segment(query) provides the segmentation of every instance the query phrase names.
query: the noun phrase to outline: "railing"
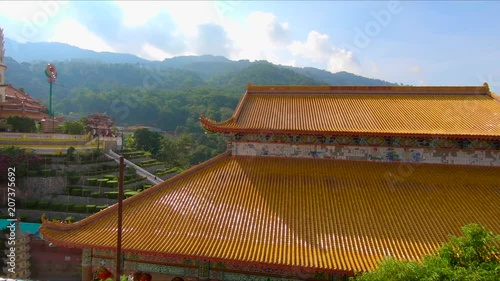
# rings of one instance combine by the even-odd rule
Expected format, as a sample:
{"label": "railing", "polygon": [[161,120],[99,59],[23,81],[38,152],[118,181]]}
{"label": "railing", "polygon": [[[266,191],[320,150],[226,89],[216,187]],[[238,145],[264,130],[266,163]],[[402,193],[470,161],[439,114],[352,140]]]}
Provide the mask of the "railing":
{"label": "railing", "polygon": [[[126,159],[124,159],[124,163],[128,166],[133,167],[136,171],[137,174],[141,176],[146,178],[149,182],[156,185],[157,184],[161,183],[163,180],[150,173],[132,162]],[[119,155],[111,150],[109,152],[105,154],[108,158],[113,159],[117,162],[119,163],[120,159],[120,155]]]}
{"label": "railing", "polygon": [[53,141],[59,141],[63,140],[66,141],[70,140],[81,141],[86,141],[90,140],[90,135],[79,135],[57,134],[47,134],[25,133],[0,133],[0,139],[11,140],[13,139],[30,141],[28,140],[38,141],[42,140]]}

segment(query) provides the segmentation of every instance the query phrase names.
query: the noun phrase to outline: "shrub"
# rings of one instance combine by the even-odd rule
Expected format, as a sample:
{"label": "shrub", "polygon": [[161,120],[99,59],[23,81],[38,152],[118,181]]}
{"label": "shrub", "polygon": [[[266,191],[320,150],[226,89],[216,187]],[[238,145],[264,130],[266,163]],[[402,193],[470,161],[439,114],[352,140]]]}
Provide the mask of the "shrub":
{"label": "shrub", "polygon": [[106,197],[106,198],[113,199],[118,199],[118,192],[116,191],[112,191],[110,192],[106,192],[104,193]]}
{"label": "shrub", "polygon": [[86,196],[90,196],[92,194],[92,190],[90,189],[85,188],[83,189],[82,190],[82,195],[88,197]]}
{"label": "shrub", "polygon": [[65,220],[66,221],[70,223],[73,223],[75,221],[74,217],[70,216],[68,217],[66,217]]}
{"label": "shrub", "polygon": [[145,190],[152,187],[152,185],[150,184],[144,184],[143,186],[144,190]]}
{"label": "shrub", "polygon": [[81,188],[74,188],[72,189],[70,194],[73,196],[82,196],[82,192]]}
{"label": "shrub", "polygon": [[117,176],[113,175],[104,175],[103,178],[105,179],[112,180]]}
{"label": "shrub", "polygon": [[81,204],[76,204],[78,205],[74,205],[73,210],[76,212],[81,212],[81,213],[86,211],[86,206]]}
{"label": "shrub", "polygon": [[100,196],[100,192],[98,191],[96,192],[92,192],[90,196],[94,198],[99,198]]}
{"label": "shrub", "polygon": [[77,184],[79,182],[80,178],[80,176],[69,176],[68,179],[69,184]]}
{"label": "shrub", "polygon": [[97,180],[98,186],[102,187],[107,185],[106,184],[108,180],[109,179],[99,179]]}
{"label": "shrub", "polygon": [[27,200],[25,201],[26,205],[26,208],[31,209],[32,209],[36,208],[38,204],[38,200]]}
{"label": "shrub", "polygon": [[88,178],[87,181],[89,186],[97,186],[97,180],[99,179],[95,178]]}
{"label": "shrub", "polygon": [[115,188],[118,187],[118,181],[112,180],[107,182],[107,186],[111,188]]}
{"label": "shrub", "polygon": [[64,203],[62,206],[62,211],[72,211],[74,207],[74,203]]}
{"label": "shrub", "polygon": [[38,204],[38,208],[43,209],[47,209],[49,205],[49,202],[47,201],[39,201]]}
{"label": "shrub", "polygon": [[86,209],[87,213],[94,213],[96,210],[96,205],[86,205]]}
{"label": "shrub", "polygon": [[127,191],[129,192],[125,192],[124,194],[126,198],[128,198],[139,193],[140,192],[134,191]]}
{"label": "shrub", "polygon": [[62,210],[62,208],[63,204],[58,202],[52,202],[50,205],[52,210],[59,211],[57,210]]}
{"label": "shrub", "polygon": [[104,209],[108,207],[110,205],[98,205],[100,206],[96,206],[96,210],[98,210],[99,211]]}

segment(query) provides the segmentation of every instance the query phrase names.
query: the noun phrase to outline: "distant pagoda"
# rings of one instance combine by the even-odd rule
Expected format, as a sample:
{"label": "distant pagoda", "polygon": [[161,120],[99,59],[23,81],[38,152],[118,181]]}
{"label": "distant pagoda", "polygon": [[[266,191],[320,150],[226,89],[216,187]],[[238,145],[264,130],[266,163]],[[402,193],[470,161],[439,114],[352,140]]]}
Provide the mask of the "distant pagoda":
{"label": "distant pagoda", "polygon": [[[5,277],[15,279],[25,279],[29,278],[31,273],[30,270],[30,245],[29,247],[30,238],[28,234],[21,231],[20,223],[18,218],[15,230],[15,245],[9,245],[9,241],[8,239],[5,243],[6,250],[5,248],[4,266],[3,270]],[[14,273],[10,272],[9,270],[11,267],[7,264],[11,259],[7,256],[11,253],[10,248],[15,248],[15,266]],[[11,234],[7,234],[5,238],[9,239],[10,235]]]}

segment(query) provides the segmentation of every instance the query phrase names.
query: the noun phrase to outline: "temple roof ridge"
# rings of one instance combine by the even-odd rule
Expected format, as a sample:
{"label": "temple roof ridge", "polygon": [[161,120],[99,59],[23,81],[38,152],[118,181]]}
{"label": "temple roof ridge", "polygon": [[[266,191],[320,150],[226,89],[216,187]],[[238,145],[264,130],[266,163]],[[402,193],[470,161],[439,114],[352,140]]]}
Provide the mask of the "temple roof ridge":
{"label": "temple roof ridge", "polygon": [[208,131],[227,133],[325,134],[372,134],[390,136],[425,136],[467,137],[477,136],[489,138],[500,136],[500,127],[494,124],[500,109],[498,102],[500,97],[490,91],[488,84],[484,82],[483,86],[297,86],[269,85],[257,86],[249,84],[232,117],[226,120],[218,122],[202,116],[199,120]]}
{"label": "temple roof ridge", "polygon": [[487,95],[489,92],[489,88],[486,82],[481,86],[360,86],[356,85],[348,86],[341,86],[337,85],[323,86],[295,85],[247,85],[247,92],[252,93],[280,94],[280,92],[286,92],[286,94],[295,93],[308,93],[312,94],[316,93],[323,94],[393,94],[399,95],[404,94],[431,95]]}

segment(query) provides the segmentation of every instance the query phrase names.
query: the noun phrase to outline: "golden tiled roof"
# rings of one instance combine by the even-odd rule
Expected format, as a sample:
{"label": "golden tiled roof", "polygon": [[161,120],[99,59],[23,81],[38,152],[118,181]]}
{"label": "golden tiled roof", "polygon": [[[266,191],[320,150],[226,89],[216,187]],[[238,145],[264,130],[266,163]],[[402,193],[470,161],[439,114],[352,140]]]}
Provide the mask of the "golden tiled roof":
{"label": "golden tiled roof", "polygon": [[494,137],[500,136],[500,99],[489,91],[487,84],[481,87],[460,87],[358,86],[250,86],[240,102],[234,114],[229,120],[218,122],[201,117],[202,124],[209,130],[224,132],[261,132],[341,134],[374,134],[427,136],[431,135],[446,136],[471,136]]}
{"label": "golden tiled roof", "polygon": [[[232,156],[226,153],[124,201],[123,212],[123,251],[153,252],[190,258],[199,257],[223,261],[266,264],[270,266],[294,267],[344,271],[373,269],[384,256],[416,260],[423,254],[431,253],[448,239],[449,234],[460,235],[460,227],[472,223],[479,223],[495,233],[500,233],[500,187],[499,183],[500,167],[489,167],[425,164],[375,163],[325,159],[285,158]],[[44,222],[40,230],[45,239],[59,245],[116,249],[117,204],[77,223],[68,225]]]}

